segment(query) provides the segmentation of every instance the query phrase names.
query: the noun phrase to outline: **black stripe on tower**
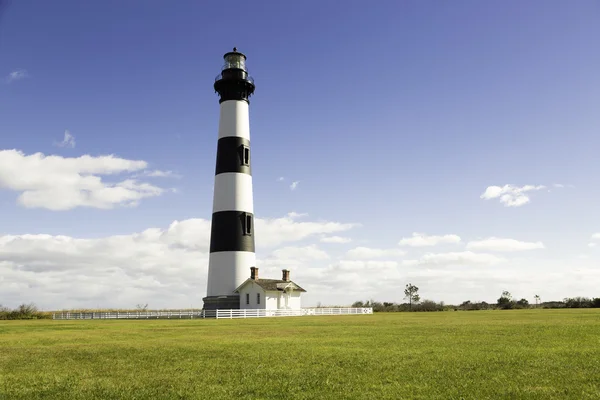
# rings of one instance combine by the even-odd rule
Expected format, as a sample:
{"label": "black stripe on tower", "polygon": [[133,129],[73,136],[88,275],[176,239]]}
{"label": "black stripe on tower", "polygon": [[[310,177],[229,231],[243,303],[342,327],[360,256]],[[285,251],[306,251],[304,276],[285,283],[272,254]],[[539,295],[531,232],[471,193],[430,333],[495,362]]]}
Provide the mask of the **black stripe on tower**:
{"label": "black stripe on tower", "polygon": [[223,70],[223,77],[215,82],[214,87],[216,92],[220,93],[220,98],[219,103],[229,100],[239,100],[249,102],[248,98],[254,91],[254,84],[249,76],[242,77],[243,74],[248,75],[242,71],[234,71],[239,73],[239,75],[232,79]]}
{"label": "black stripe on tower", "polygon": [[255,244],[253,231],[254,229],[254,217],[252,213],[237,211],[221,211],[213,213],[211,227],[210,252],[237,251],[255,252]]}
{"label": "black stripe on tower", "polygon": [[216,175],[223,173],[242,173],[251,175],[250,152],[250,144],[249,140],[239,137],[234,136],[230,137],[224,137],[218,140],[217,149],[216,169],[215,174]]}

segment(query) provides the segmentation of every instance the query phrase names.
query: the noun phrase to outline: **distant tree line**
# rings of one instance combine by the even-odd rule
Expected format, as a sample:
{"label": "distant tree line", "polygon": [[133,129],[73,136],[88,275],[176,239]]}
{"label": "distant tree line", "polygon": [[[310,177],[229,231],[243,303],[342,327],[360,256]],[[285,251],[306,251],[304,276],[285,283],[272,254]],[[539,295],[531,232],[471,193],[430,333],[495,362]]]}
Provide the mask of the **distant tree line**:
{"label": "distant tree line", "polygon": [[20,304],[17,308],[13,309],[0,305],[0,320],[10,320],[33,319],[48,319],[52,318],[52,314],[48,312],[42,312],[38,310],[34,303],[28,304]]}
{"label": "distant tree line", "polygon": [[[531,304],[524,298],[517,300],[513,299],[511,293],[505,290],[495,303],[465,301],[458,305],[453,305],[426,299],[421,300],[419,293],[419,288],[409,283],[405,288],[404,293],[406,302],[402,303],[386,302],[380,302],[372,300],[354,302],[351,307],[372,307],[374,312],[402,312],[461,311],[511,309],[550,308],[600,308],[600,297],[596,298],[580,297],[566,298],[561,301],[552,301],[542,302],[539,295],[534,296],[535,304]],[[19,305],[15,310],[0,305],[0,320],[41,319],[52,319],[52,312],[39,311],[34,303]],[[128,309],[120,311],[144,311],[148,310],[148,304],[137,304],[135,309]],[[73,312],[82,312],[119,311],[114,309],[104,309],[100,310],[84,309],[80,310],[69,310]],[[325,307],[319,303],[316,307]],[[344,307],[340,305],[334,307]]]}
{"label": "distant tree line", "polygon": [[[37,307],[33,302],[28,304],[22,304],[14,309],[0,305],[0,320],[40,319],[52,319],[54,312],[88,313],[95,312],[140,312],[149,311],[148,303],[145,304],[141,303],[136,305],[135,308],[131,307],[127,308],[105,308],[89,309],[85,308],[75,309],[65,309],[53,311],[39,311]],[[188,311],[193,310],[197,311],[200,309],[188,308],[177,308],[181,311]],[[173,310],[166,308],[158,308],[151,311],[168,311]]]}
{"label": "distant tree line", "polygon": [[524,298],[517,300],[513,299],[511,293],[507,291],[503,291],[501,296],[497,299],[496,303],[488,303],[484,301],[477,302],[473,302],[469,300],[463,302],[459,305],[452,305],[427,299],[421,300],[418,293],[419,288],[409,283],[406,286],[404,292],[406,302],[402,303],[386,302],[378,302],[373,300],[363,301],[357,301],[352,304],[352,307],[372,307],[374,312],[394,312],[415,311],[419,312],[438,311],[458,311],[510,309],[549,308],[600,308],[600,297],[596,298],[578,297],[566,298],[562,301],[555,301],[541,302],[540,295],[534,295],[535,304],[530,304],[528,300]]}

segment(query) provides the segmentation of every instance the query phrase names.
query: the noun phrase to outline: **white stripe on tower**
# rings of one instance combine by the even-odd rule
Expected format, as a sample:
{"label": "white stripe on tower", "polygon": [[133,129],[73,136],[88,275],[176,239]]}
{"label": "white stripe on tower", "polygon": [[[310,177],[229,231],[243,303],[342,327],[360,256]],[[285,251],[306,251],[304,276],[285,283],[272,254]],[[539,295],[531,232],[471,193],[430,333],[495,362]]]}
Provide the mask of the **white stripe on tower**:
{"label": "white stripe on tower", "polygon": [[228,308],[239,308],[239,296],[233,292],[248,276],[250,268],[255,265],[254,219],[250,148],[249,119],[249,104],[248,97],[254,92],[254,83],[247,73],[245,66],[245,57],[234,48],[233,52],[225,54],[225,65],[214,86],[220,97],[220,113],[212,216],[207,294],[204,299],[205,309]]}

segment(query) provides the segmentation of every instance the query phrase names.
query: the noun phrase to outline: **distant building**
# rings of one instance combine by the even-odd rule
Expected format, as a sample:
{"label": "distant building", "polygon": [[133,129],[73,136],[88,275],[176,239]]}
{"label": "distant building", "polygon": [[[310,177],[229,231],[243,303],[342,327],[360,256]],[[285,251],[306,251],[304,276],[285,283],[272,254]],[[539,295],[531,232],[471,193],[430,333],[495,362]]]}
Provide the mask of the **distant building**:
{"label": "distant building", "polygon": [[265,309],[269,310],[282,309],[294,309],[296,310],[301,308],[301,293],[306,291],[291,280],[289,270],[282,270],[282,279],[259,279],[258,274],[258,268],[251,267],[250,277],[233,291],[239,294],[240,304],[239,309]]}

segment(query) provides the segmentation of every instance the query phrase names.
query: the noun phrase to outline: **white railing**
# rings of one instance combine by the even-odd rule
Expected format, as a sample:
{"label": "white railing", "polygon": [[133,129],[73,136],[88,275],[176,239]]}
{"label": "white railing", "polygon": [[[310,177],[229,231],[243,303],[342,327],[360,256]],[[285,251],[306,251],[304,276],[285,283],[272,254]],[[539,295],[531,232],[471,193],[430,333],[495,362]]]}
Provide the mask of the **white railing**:
{"label": "white railing", "polygon": [[205,318],[230,319],[237,318],[279,317],[292,316],[309,316],[332,315],[350,315],[373,314],[373,309],[369,307],[362,307],[360,308],[305,308],[292,310],[286,309],[271,310],[257,309],[239,309],[217,310],[181,310],[159,311],[124,311],[102,312],[65,312],[53,313],[53,319],[59,320],[94,319],[182,319]]}
{"label": "white railing", "polygon": [[243,309],[221,310],[217,310],[216,319],[226,318],[241,318],[264,317],[306,316],[331,315],[347,315],[372,314],[373,312],[372,308],[304,308],[302,309],[289,310],[287,309],[267,310],[257,309]]}
{"label": "white railing", "polygon": [[85,319],[167,319],[214,318],[216,313],[204,310],[170,310],[168,311],[122,311],[100,312],[63,312],[53,313],[53,319],[62,320]]}
{"label": "white railing", "polygon": [[227,309],[225,310],[217,310],[216,317],[217,319],[226,318],[230,319],[233,318],[242,318],[265,317],[272,317],[297,316],[303,316],[303,309],[291,310],[284,309],[278,310],[252,309]]}

